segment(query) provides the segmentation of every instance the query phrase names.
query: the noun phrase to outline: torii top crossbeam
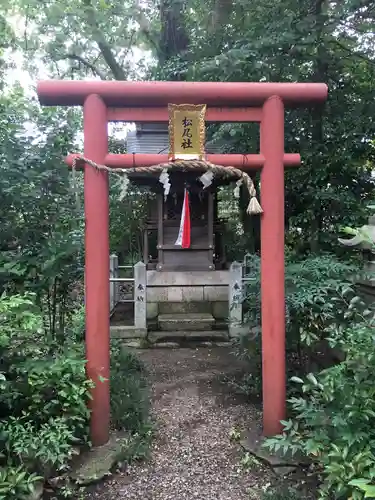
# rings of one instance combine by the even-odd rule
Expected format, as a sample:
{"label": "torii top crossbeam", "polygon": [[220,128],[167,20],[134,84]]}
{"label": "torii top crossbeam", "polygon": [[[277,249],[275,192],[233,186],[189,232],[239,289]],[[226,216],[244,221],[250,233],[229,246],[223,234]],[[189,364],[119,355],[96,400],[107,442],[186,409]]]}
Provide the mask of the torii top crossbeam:
{"label": "torii top crossbeam", "polygon": [[306,83],[230,82],[175,82],[153,81],[84,81],[50,80],[39,82],[37,89],[38,96],[41,104],[49,106],[78,106],[83,105],[86,98],[93,94],[99,95],[107,106],[131,106],[150,107],[165,106],[172,102],[178,104],[188,103],[199,104],[203,102],[208,106],[231,107],[262,105],[269,97],[276,95],[280,97],[286,106],[307,105],[325,101],[327,97],[328,90],[326,85],[321,83]]}

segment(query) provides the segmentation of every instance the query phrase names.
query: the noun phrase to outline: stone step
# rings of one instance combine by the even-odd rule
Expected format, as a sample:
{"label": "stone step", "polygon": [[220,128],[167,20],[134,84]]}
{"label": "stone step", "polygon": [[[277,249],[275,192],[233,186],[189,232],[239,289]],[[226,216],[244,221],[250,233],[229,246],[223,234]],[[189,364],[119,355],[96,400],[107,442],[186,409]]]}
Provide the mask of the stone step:
{"label": "stone step", "polygon": [[158,322],[159,326],[162,331],[174,332],[181,331],[187,332],[196,331],[207,331],[211,330],[215,322],[214,316],[208,313],[192,313],[178,314],[174,313],[172,314],[160,314],[158,317]]}
{"label": "stone step", "polygon": [[210,302],[195,302],[189,301],[191,302],[160,302],[158,305],[159,315],[170,314],[184,314],[184,315],[192,313],[198,314],[211,313],[211,309],[212,305]]}
{"label": "stone step", "polygon": [[201,345],[202,343],[223,342],[230,342],[228,331],[222,330],[212,330],[190,331],[176,330],[174,331],[153,331],[148,333],[147,339],[149,343],[155,346],[161,343],[168,343],[177,344],[181,347],[184,346]]}

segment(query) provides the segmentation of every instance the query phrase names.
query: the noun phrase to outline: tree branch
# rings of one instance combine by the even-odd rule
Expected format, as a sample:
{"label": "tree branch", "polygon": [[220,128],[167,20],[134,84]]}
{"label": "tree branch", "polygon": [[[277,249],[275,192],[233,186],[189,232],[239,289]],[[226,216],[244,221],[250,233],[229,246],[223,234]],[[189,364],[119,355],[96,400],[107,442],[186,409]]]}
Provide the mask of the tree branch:
{"label": "tree branch", "polygon": [[357,57],[371,64],[375,64],[375,59],[372,59],[361,53],[352,50],[343,43],[337,40],[331,40],[331,43],[333,43],[345,51],[350,55],[354,57]]}
{"label": "tree branch", "polygon": [[99,76],[102,80],[106,80],[106,75],[103,73],[92,64],[81,56],[74,54],[67,54],[65,55],[60,57],[60,60],[67,59],[78,62],[86,67],[91,70],[93,74]]}
{"label": "tree branch", "polygon": [[152,33],[149,20],[147,18],[142,8],[139,0],[134,0],[134,6],[133,4],[134,12],[134,18],[139,25],[142,33],[153,48],[155,49],[157,57],[159,57],[160,51],[160,46],[155,39]]}
{"label": "tree branch", "polygon": [[126,80],[126,74],[122,67],[117,62],[110,46],[105,39],[96,19],[95,12],[90,0],[83,0],[83,4],[86,6],[85,11],[88,23],[92,29],[92,33],[94,41],[96,42],[106,63],[109,67],[113,75],[116,80]]}

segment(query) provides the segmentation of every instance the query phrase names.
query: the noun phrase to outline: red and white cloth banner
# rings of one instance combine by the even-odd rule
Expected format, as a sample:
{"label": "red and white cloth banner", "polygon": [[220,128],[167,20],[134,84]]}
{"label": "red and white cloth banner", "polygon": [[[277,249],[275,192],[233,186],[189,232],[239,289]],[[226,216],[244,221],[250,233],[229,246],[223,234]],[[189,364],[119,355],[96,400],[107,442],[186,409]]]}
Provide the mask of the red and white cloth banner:
{"label": "red and white cloth banner", "polygon": [[191,236],[190,211],[189,204],[189,194],[186,188],[184,192],[184,197],[181,218],[179,232],[175,245],[181,246],[183,248],[190,248]]}

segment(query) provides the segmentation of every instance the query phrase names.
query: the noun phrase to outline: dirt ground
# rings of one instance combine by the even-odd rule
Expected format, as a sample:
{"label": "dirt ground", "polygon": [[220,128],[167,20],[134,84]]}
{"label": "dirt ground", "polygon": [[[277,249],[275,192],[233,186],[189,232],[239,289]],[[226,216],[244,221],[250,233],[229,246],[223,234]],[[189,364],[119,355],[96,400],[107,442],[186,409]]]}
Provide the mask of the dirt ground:
{"label": "dirt ground", "polygon": [[261,466],[252,467],[246,471],[240,463],[244,453],[239,444],[230,439],[230,432],[234,429],[254,428],[260,425],[261,409],[250,404],[241,397],[234,395],[223,381],[225,377],[241,370],[241,363],[232,355],[230,347],[201,347],[199,348],[157,349],[141,350],[139,354],[149,370],[153,402],[153,416],[157,424],[156,436],[153,441],[150,461],[130,466],[126,472],[119,473],[97,487],[90,495],[90,499],[113,500],[121,499],[134,500],[255,500],[261,498],[261,490],[274,479],[271,471]]}

